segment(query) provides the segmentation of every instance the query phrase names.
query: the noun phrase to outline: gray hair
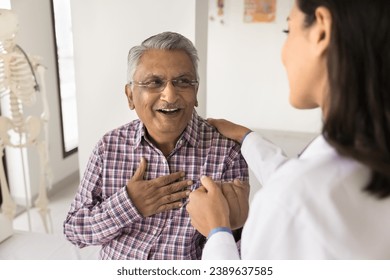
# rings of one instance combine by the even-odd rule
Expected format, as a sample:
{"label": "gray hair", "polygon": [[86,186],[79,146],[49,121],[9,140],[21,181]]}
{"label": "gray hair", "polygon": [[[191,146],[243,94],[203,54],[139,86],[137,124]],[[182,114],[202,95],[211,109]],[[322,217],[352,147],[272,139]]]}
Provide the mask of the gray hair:
{"label": "gray hair", "polygon": [[196,75],[196,79],[199,80],[198,67],[198,63],[199,59],[197,51],[195,47],[191,41],[182,35],[174,32],[163,32],[148,38],[141,43],[141,45],[132,47],[128,54],[128,60],[127,81],[129,84],[132,80],[141,57],[146,51],[151,49],[170,50],[182,50],[186,52],[190,58],[192,62]]}

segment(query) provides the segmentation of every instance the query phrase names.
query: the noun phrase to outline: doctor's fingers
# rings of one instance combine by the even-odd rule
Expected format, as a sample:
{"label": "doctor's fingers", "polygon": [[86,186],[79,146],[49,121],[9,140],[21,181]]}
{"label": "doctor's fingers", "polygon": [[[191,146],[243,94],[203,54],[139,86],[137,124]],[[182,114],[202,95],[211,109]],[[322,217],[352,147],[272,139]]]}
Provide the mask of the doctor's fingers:
{"label": "doctor's fingers", "polygon": [[221,182],[215,182],[214,180],[207,176],[202,176],[201,178],[201,182],[202,186],[206,189],[207,192],[214,192],[219,190],[220,192],[222,184]]}
{"label": "doctor's fingers", "polygon": [[199,210],[206,211],[204,210],[212,206],[208,205],[213,203],[213,199],[209,192],[202,186],[199,187],[199,188],[193,191],[189,194],[187,208],[187,210],[190,214],[190,211],[195,211]]}

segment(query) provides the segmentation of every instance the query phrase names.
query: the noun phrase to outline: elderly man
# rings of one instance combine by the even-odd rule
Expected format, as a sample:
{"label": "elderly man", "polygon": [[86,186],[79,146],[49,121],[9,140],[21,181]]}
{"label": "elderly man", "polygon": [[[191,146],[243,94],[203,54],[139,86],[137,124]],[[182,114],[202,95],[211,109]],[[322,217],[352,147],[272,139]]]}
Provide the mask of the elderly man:
{"label": "elderly man", "polygon": [[64,224],[64,232],[69,241],[81,247],[89,245],[101,245],[100,259],[200,259],[205,238],[194,229],[184,206],[191,191],[200,187],[200,180],[203,174],[225,184],[221,185],[231,207],[231,222],[235,228],[241,228],[247,216],[249,185],[234,180],[248,181],[247,165],[240,153],[240,147],[236,142],[226,139],[196,113],[198,82],[198,57],[197,52],[191,41],[179,34],[170,32],[164,32],[146,39],[142,44],[131,49],[128,56],[128,83],[124,86],[130,109],[135,110],[139,118],[108,133],[98,142],[91,156],[80,186]]}

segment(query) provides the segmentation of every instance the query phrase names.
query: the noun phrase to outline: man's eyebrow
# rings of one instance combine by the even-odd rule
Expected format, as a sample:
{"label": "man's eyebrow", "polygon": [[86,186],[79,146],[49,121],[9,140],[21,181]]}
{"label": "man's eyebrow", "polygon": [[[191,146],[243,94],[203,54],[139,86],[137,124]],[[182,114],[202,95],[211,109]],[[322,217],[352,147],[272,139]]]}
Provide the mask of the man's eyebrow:
{"label": "man's eyebrow", "polygon": [[155,78],[160,78],[160,79],[164,78],[163,76],[155,73],[149,73],[142,78],[146,79]]}
{"label": "man's eyebrow", "polygon": [[190,76],[194,76],[194,73],[190,72],[185,72],[183,73],[177,73],[179,74],[175,77],[181,77]]}

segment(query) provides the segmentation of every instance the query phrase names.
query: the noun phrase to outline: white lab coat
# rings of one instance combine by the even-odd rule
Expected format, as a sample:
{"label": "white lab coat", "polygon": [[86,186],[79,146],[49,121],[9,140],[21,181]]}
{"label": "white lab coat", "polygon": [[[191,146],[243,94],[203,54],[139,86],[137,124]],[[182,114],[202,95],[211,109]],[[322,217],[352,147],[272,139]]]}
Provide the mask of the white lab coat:
{"label": "white lab coat", "polygon": [[[370,180],[371,172],[367,167],[355,161],[341,156],[320,136],[311,143],[299,158],[287,160],[279,148],[268,142],[256,133],[250,133],[245,139],[242,146],[242,152],[252,170],[263,185],[262,189],[256,194],[250,206],[249,216],[243,230],[241,244],[241,259],[390,259],[390,198],[379,200],[362,190]],[[239,257],[234,240],[231,235],[225,232],[218,232],[210,237],[205,246],[202,259],[238,259]]]}

